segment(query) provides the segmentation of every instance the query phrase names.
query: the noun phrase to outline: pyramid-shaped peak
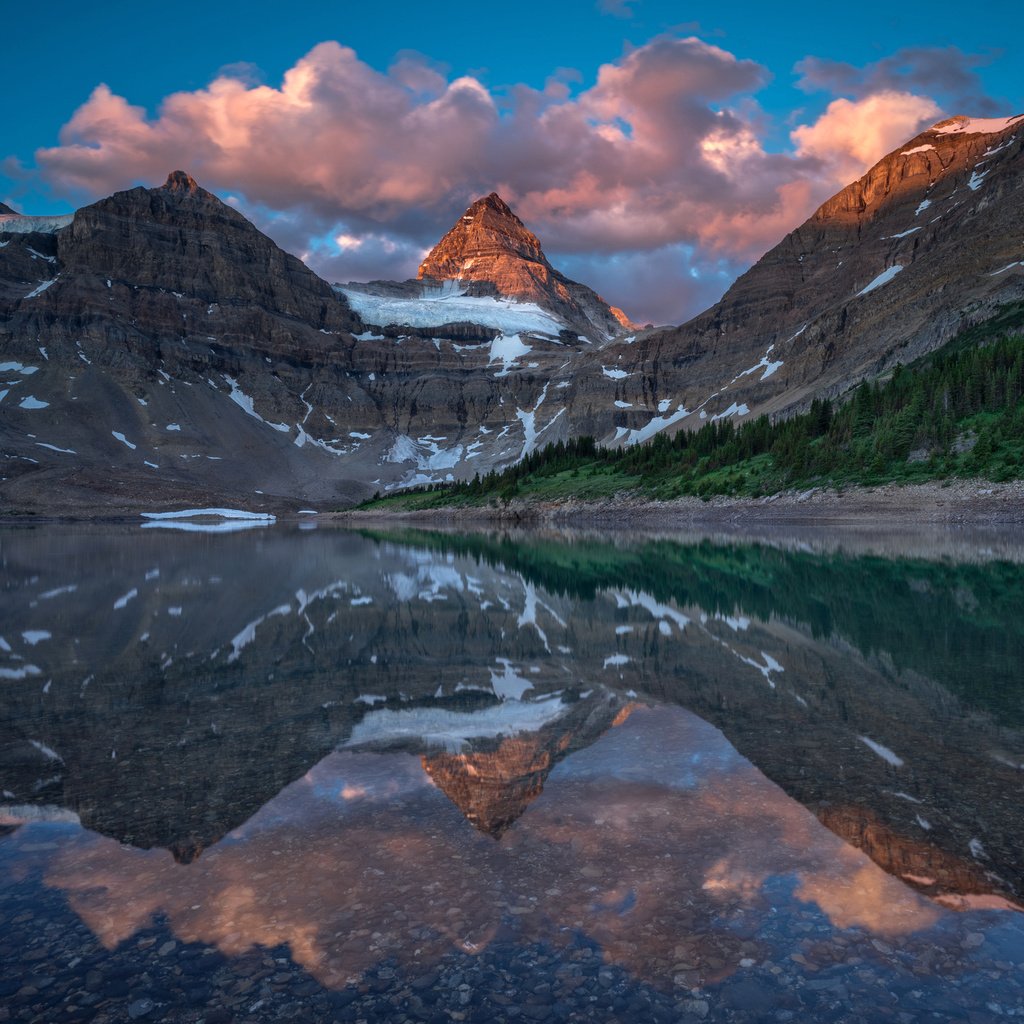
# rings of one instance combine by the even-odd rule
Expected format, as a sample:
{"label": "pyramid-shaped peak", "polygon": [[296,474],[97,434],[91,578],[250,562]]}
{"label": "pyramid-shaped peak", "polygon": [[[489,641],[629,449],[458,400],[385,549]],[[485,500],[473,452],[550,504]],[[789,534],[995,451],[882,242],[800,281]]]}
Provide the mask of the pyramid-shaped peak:
{"label": "pyramid-shaped peak", "polygon": [[612,308],[592,290],[561,275],[549,262],[536,235],[526,227],[497,192],[492,192],[472,203],[421,263],[417,278],[430,282],[461,281],[465,287],[478,289],[477,294],[495,294],[514,301],[535,303],[559,316],[572,331],[582,336],[612,337],[621,330],[634,327],[621,311]]}
{"label": "pyramid-shaped peak", "polygon": [[0,202],[0,215],[13,215],[18,216],[17,211],[14,210],[5,203]]}
{"label": "pyramid-shaped peak", "polygon": [[464,215],[456,225],[465,224],[471,221],[484,223],[493,228],[521,231],[535,238],[505,200],[496,192],[492,192],[487,195],[476,200],[467,208]]}
{"label": "pyramid-shaped peak", "polygon": [[516,217],[510,207],[497,192],[493,191],[486,196],[480,198],[473,202],[467,210],[467,213],[474,212],[480,212],[486,209],[492,209],[506,215]]}
{"label": "pyramid-shaped peak", "polygon": [[166,190],[174,192],[192,194],[197,194],[202,191],[200,187],[192,176],[186,172],[181,170],[174,170],[169,175],[163,187]]}
{"label": "pyramid-shaped peak", "polygon": [[495,191],[474,202],[430,252],[419,268],[418,278],[428,277],[440,280],[463,279],[495,280],[494,274],[506,269],[510,261],[524,261],[550,268],[539,241]]}

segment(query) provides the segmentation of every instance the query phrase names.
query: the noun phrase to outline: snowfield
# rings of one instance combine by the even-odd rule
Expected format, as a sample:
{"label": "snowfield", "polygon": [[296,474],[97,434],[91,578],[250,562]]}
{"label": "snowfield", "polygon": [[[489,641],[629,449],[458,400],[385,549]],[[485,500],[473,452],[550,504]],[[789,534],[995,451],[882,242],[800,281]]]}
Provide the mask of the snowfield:
{"label": "snowfield", "polygon": [[972,118],[966,117],[950,119],[953,122],[940,127],[932,127],[931,132],[937,135],[962,134],[989,134],[1001,131],[1024,120],[1024,114],[1005,118]]}
{"label": "snowfield", "polygon": [[0,216],[0,234],[7,233],[15,234],[40,233],[53,233],[71,224],[75,214],[52,216],[34,216],[5,214]]}
{"label": "snowfield", "polygon": [[421,328],[431,328],[454,322],[471,322],[500,331],[503,335],[534,334],[556,338],[565,326],[560,319],[533,303],[520,303],[510,300],[484,296],[468,296],[458,287],[458,282],[447,282],[454,287],[427,289],[416,299],[374,295],[347,288],[336,288],[348,301],[353,310],[369,325],[378,326],[394,325]]}

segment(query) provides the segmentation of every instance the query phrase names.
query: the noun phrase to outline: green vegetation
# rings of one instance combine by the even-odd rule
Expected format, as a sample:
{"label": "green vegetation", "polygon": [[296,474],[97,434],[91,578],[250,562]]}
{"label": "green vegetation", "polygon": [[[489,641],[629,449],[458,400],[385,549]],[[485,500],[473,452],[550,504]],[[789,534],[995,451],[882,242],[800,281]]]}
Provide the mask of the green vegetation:
{"label": "green vegetation", "polygon": [[436,485],[369,502],[364,507],[419,509],[507,502],[516,498],[594,500],[627,491],[652,499],[723,494],[756,497],[790,488],[919,481],[961,476],[1003,481],[1024,476],[1024,339],[1013,333],[1024,326],[1024,303],[1004,308],[998,317],[965,332],[937,352],[908,367],[898,366],[885,381],[860,383],[837,409],[829,400],[814,400],[808,412],[774,423],[765,415],[737,427],[731,419],[707,423],[696,432],[681,431],[672,438],[660,433],[649,444],[606,450],[587,437],[551,445],[532,453],[515,466],[463,483]]}
{"label": "green vegetation", "polygon": [[741,615],[767,622],[777,618],[808,628],[817,639],[840,637],[869,657],[875,657],[901,671],[909,669],[941,683],[969,705],[989,711],[1002,725],[1024,728],[1024,685],[1019,668],[1024,660],[1024,573],[1013,563],[958,564],[936,561],[786,551],[756,544],[684,543],[668,540],[579,540],[570,543],[545,537],[519,539],[496,533],[455,535],[408,529],[396,531],[362,531],[368,537],[469,557],[516,574],[547,592],[590,601],[603,590],[640,590],[663,602],[712,615]]}

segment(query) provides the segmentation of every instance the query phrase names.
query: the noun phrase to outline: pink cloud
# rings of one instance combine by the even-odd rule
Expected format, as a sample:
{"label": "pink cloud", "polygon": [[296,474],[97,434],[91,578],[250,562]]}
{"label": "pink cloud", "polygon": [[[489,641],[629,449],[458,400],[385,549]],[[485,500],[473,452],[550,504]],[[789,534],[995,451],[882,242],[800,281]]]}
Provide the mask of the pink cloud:
{"label": "pink cloud", "polygon": [[835,181],[854,181],[883,156],[941,118],[942,110],[932,99],[903,92],[884,91],[859,100],[837,99],[831,102],[818,120],[812,124],[799,126],[790,134],[799,154],[816,158],[827,168]]}
{"label": "pink cloud", "polygon": [[[472,75],[451,79],[443,67],[416,53],[400,53],[386,73],[377,71],[337,42],[322,42],[294,64],[277,86],[262,84],[252,70],[227,69],[203,89],[169,95],[154,116],[100,84],[60,131],[59,145],[36,152],[38,173],[58,195],[93,199],[140,182],[159,183],[172,168],[183,167],[208,188],[237,197],[237,204],[275,238],[331,280],[405,276],[415,270],[415,257],[432,244],[473,199],[494,189],[503,194],[546,246],[635,318],[665,322],[696,313],[700,307],[680,307],[678,287],[659,297],[647,282],[664,280],[664,251],[684,252],[690,302],[703,302],[721,286],[721,261],[740,270],[803,220],[818,204],[940,111],[928,97],[892,90],[832,103],[819,119],[794,129],[790,153],[770,153],[763,144],[769,124],[753,96],[771,77],[764,67],[694,37],[661,36],[600,67],[592,83],[570,86],[580,75],[560,68],[541,90],[521,85],[496,93]],[[610,274],[616,258],[630,273]]]}

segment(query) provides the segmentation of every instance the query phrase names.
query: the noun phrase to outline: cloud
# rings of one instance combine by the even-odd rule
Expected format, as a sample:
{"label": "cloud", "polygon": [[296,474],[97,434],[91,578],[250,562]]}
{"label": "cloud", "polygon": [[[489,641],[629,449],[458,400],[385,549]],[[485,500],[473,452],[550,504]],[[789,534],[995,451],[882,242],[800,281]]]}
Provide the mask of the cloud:
{"label": "cloud", "polygon": [[641,323],[669,324],[682,322],[691,312],[702,310],[714,303],[745,267],[744,263],[712,257],[692,245],[672,244],[648,251],[620,253],[599,256],[569,254],[552,259],[568,277],[584,281],[613,305],[619,297],[628,296],[629,311],[635,311]]}
{"label": "cloud", "polygon": [[854,180],[880,158],[939,119],[942,114],[941,108],[931,99],[909,93],[885,91],[854,101],[843,98],[832,101],[819,119],[812,124],[798,127],[790,134],[799,155],[817,158],[836,180]]}
{"label": "cloud", "polygon": [[[521,84],[495,91],[470,74],[452,78],[444,66],[414,52],[399,53],[386,72],[375,70],[339,42],[322,42],[295,63],[277,85],[263,84],[251,68],[228,68],[204,88],[168,95],[153,116],[101,83],[61,130],[58,145],[36,152],[36,173],[55,193],[73,199],[93,199],[138,183],[158,184],[172,168],[184,167],[209,189],[236,197],[236,205],[274,238],[331,281],[413,275],[421,257],[474,198],[497,189],[540,237],[547,251],[636,319],[660,321],[694,315],[726,279],[722,269],[741,270],[810,214],[813,208],[940,112],[929,97],[907,89],[876,90],[886,75],[936,75],[935,62],[903,54],[861,70],[810,58],[800,64],[804,89],[856,85],[857,96],[832,101],[819,119],[794,128],[790,152],[770,153],[763,144],[773,127],[754,97],[771,78],[767,68],[693,36],[663,35],[601,66],[589,82],[570,69],[558,69],[540,89]],[[685,286],[671,287],[665,267],[680,268]],[[969,85],[972,56],[959,63]]]}
{"label": "cloud", "polygon": [[635,12],[632,9],[640,0],[597,0],[596,8],[603,13],[612,15],[612,16],[625,19],[632,18]]}
{"label": "cloud", "polygon": [[907,47],[864,67],[810,56],[799,62],[794,69],[801,75],[796,84],[805,92],[822,91],[861,99],[876,93],[889,92],[913,92],[941,99],[946,111],[978,116],[1000,113],[999,103],[985,95],[976,69],[992,63],[998,56],[997,52],[985,54],[969,54],[952,45],[947,47]]}

